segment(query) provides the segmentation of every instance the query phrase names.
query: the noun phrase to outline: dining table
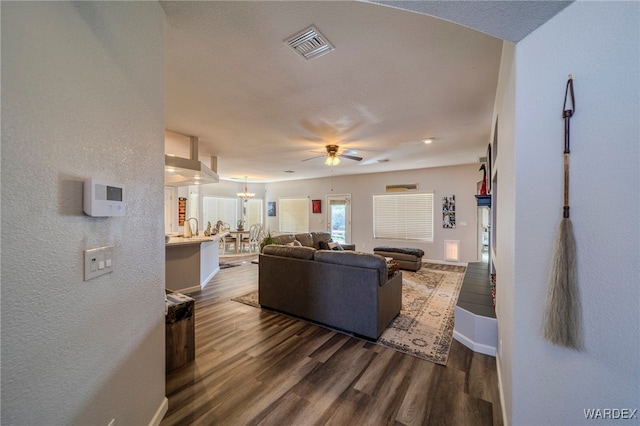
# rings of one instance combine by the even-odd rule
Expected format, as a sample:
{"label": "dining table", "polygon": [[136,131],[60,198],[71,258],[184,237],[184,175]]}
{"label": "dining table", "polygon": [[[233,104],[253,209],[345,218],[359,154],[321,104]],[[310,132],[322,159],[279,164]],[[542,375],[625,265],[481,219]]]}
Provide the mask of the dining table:
{"label": "dining table", "polygon": [[228,233],[233,235],[235,238],[235,246],[234,244],[235,253],[239,253],[239,248],[241,247],[241,243],[242,239],[245,234],[249,237],[249,231],[248,229],[245,229],[241,230],[231,230],[227,231]]}

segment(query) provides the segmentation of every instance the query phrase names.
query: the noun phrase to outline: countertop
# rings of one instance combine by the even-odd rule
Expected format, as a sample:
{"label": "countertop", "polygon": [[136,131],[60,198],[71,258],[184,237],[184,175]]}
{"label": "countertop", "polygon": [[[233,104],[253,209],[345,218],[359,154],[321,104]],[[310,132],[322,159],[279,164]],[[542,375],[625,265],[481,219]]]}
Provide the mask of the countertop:
{"label": "countertop", "polygon": [[169,241],[165,245],[166,247],[182,245],[195,244],[199,244],[208,242],[219,241],[220,238],[225,236],[228,234],[225,232],[211,236],[203,236],[203,235],[187,238],[179,236],[170,236]]}

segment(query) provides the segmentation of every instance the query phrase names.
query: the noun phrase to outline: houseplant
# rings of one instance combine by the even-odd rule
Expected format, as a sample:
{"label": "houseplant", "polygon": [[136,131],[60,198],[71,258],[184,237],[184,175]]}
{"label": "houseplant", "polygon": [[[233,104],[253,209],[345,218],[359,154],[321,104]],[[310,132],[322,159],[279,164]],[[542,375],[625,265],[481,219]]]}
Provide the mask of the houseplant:
{"label": "houseplant", "polygon": [[242,219],[241,219],[237,221],[237,229],[238,231],[242,231],[244,229],[244,225],[245,221]]}
{"label": "houseplant", "polygon": [[273,237],[270,232],[270,229],[266,234],[265,236],[260,243],[260,252],[262,253],[265,246],[272,244],[279,244],[279,242],[276,237]]}

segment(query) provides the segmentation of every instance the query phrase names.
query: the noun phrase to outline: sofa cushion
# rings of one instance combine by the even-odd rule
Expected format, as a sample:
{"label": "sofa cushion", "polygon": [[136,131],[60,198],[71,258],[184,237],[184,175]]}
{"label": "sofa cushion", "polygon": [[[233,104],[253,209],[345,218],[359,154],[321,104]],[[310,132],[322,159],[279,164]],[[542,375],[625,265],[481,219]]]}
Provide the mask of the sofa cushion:
{"label": "sofa cushion", "polygon": [[330,251],[320,250],[315,252],[314,260],[318,262],[374,269],[378,269],[379,285],[383,285],[387,279],[387,267],[385,258],[374,254],[351,251]]}
{"label": "sofa cushion", "polygon": [[342,246],[338,243],[329,241],[329,242],[324,241],[320,241],[318,242],[319,246],[319,250],[328,250],[341,251],[343,250]]}
{"label": "sofa cushion", "polygon": [[275,237],[279,242],[279,244],[286,244],[290,243],[295,240],[295,235],[293,234],[282,234]]}
{"label": "sofa cushion", "polygon": [[330,242],[332,239],[331,234],[328,232],[311,232],[312,237],[313,241],[313,246],[317,249],[321,249],[320,244],[322,242]]}
{"label": "sofa cushion", "polygon": [[299,241],[302,245],[303,246],[310,247],[314,247],[313,238],[311,234],[309,233],[301,233],[295,235],[295,239]]}
{"label": "sofa cushion", "polygon": [[292,242],[285,244],[288,246],[295,246],[299,247],[303,245],[297,240],[293,240]]}
{"label": "sofa cushion", "polygon": [[311,247],[298,246],[278,245],[266,245],[263,250],[263,254],[268,255],[272,255],[276,256],[296,258],[296,259],[313,260],[316,250]]}

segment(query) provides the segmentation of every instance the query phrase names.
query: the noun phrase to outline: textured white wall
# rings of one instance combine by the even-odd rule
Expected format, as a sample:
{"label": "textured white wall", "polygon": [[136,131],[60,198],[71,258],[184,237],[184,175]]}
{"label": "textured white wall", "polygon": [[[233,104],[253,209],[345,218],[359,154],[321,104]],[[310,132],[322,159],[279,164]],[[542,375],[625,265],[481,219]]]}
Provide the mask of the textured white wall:
{"label": "textured white wall", "polygon": [[[156,2],[63,2],[2,2],[2,292],[2,423],[27,425],[78,424],[107,425],[114,417],[117,424],[147,424],[164,400],[164,251],[162,214],[163,200],[163,12]],[[126,185],[127,216],[122,218],[91,218],[82,214],[82,180],[90,176]],[[114,245],[114,273],[83,282],[83,250],[105,245]]]}
{"label": "textured white wall", "polygon": [[[513,282],[504,281],[498,270],[498,285],[512,285],[507,298],[498,302],[512,305],[513,314],[508,325],[509,316],[499,316],[501,339],[509,340],[510,351],[504,353],[504,364],[513,374],[503,378],[506,394],[512,396],[511,421],[514,425],[587,424],[583,409],[638,409],[640,404],[640,232],[638,217],[640,213],[640,132],[638,118],[640,114],[640,2],[597,2],[577,1],[516,45],[515,65],[515,139],[511,141],[515,164],[514,173],[498,176],[515,184],[515,216],[513,258]],[[563,135],[562,104],[567,77],[571,72],[575,78],[576,112],[571,121],[571,216],[577,241],[578,273],[584,322],[585,352],[578,352],[551,345],[542,339],[540,330],[555,237],[562,212]],[[640,424],[637,417],[626,424]],[[504,259],[499,252],[500,269]]]}
{"label": "textured white wall", "polygon": [[498,321],[498,332],[499,336],[497,360],[502,383],[508,385],[502,387],[503,409],[506,413],[507,419],[511,419],[511,406],[512,402],[511,387],[513,368],[513,349],[514,315],[513,302],[515,291],[513,284],[515,277],[515,213],[516,209],[515,164],[515,132],[514,125],[515,103],[515,45],[506,41],[503,46],[495,109],[494,122],[498,121],[497,142],[492,151],[495,159],[494,176],[497,176],[498,184],[494,191],[497,200],[493,207],[497,214],[497,220],[494,224],[496,235],[494,246],[496,253],[494,260],[497,275],[496,314]]}
{"label": "textured white wall", "polygon": [[[326,231],[326,195],[351,194],[352,235],[351,242],[356,244],[357,250],[371,252],[375,246],[389,245],[422,248],[425,252],[425,259],[444,260],[444,240],[460,240],[461,248],[460,259],[464,262],[477,261],[477,223],[476,182],[482,178],[482,172],[478,172],[479,164],[469,165],[350,176],[272,183],[266,185],[265,202],[272,201],[278,202],[278,197],[299,196],[307,196],[311,199],[322,199],[322,214],[310,214],[310,231]],[[434,192],[434,243],[423,243],[404,241],[378,240],[373,239],[373,218],[372,195],[385,193],[386,184],[418,183],[419,191]],[[456,202],[456,217],[457,227],[453,229],[442,229],[441,196],[455,194]],[[278,231],[278,217],[266,217],[266,227],[273,231]],[[460,222],[467,222],[467,226],[461,226]]]}

